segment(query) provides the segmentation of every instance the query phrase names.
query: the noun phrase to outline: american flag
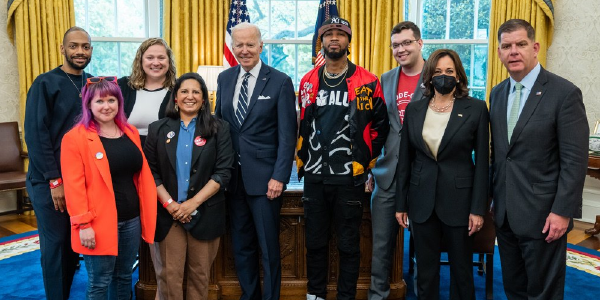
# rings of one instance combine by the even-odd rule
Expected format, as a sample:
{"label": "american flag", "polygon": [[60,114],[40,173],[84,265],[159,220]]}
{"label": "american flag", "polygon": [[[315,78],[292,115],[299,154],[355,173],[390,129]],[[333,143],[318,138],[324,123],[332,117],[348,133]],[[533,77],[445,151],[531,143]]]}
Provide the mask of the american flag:
{"label": "american flag", "polygon": [[320,0],[320,2],[317,20],[315,26],[315,32],[313,36],[312,51],[312,60],[315,68],[319,67],[325,63],[325,60],[322,55],[321,50],[321,42],[318,36],[318,30],[321,26],[324,21],[332,16],[339,16],[338,12],[336,2],[335,0]]}
{"label": "american flag", "polygon": [[236,25],[243,22],[250,22],[250,18],[248,10],[246,4],[246,0],[232,0],[230,7],[225,39],[223,66],[230,67],[238,65],[238,63],[233,54],[232,47],[231,29]]}

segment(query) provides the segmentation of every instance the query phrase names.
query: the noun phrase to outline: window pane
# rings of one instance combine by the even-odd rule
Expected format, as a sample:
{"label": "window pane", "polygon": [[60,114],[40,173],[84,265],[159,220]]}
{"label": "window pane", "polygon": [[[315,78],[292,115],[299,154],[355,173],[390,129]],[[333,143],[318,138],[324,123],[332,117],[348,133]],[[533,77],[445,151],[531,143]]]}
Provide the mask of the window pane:
{"label": "window pane", "polygon": [[470,0],[451,0],[450,10],[451,14],[450,19],[451,26],[450,27],[450,39],[473,39],[474,16],[474,1]]}
{"label": "window pane", "polygon": [[273,0],[271,3],[271,17],[270,32],[269,39],[295,39],[296,35],[296,21],[295,19],[296,1],[285,1],[281,0],[277,1]]}
{"label": "window pane", "polygon": [[423,39],[442,39],[446,38],[446,24],[447,0],[427,0],[429,1],[424,1],[422,7],[423,7],[422,22],[421,30]]}
{"label": "window pane", "polygon": [[92,59],[86,71],[96,76],[106,76],[118,74],[118,48],[116,42],[94,42],[93,45],[94,46]]}
{"label": "window pane", "polygon": [[473,79],[471,85],[474,86],[480,86],[485,87],[486,83],[487,72],[488,52],[488,46],[484,44],[480,45],[475,45],[474,58],[473,75]]}
{"label": "window pane", "polygon": [[120,68],[118,76],[129,76],[131,73],[131,69],[137,50],[141,43],[125,42],[120,43]]}
{"label": "window pane", "polygon": [[477,29],[476,38],[481,39],[488,39],[489,37],[488,31],[489,31],[490,6],[491,0],[479,0],[478,22]]}
{"label": "window pane", "polygon": [[317,13],[319,8],[319,0],[305,0],[303,1],[298,1],[298,39],[307,40],[312,41],[316,21],[317,17]]}
{"label": "window pane", "polygon": [[311,53],[312,49],[312,45],[298,45],[298,78],[294,82],[295,90],[298,90],[300,79],[314,67],[312,64],[312,57]]}
{"label": "window pane", "polygon": [[146,37],[145,14],[144,0],[129,0],[127,1],[117,1],[117,16],[118,14],[117,22],[118,22],[116,35],[122,37]]}
{"label": "window pane", "polygon": [[88,1],[88,7],[87,11],[89,20],[87,20],[88,32],[92,37],[111,37],[115,36],[116,23],[114,22],[116,13],[114,2],[113,0],[96,0],[94,1]]}
{"label": "window pane", "polygon": [[263,39],[267,39],[270,35],[269,26],[269,1],[262,1],[256,0],[254,1],[247,1],[247,8],[250,15],[250,22],[256,25],[260,28]]}
{"label": "window pane", "polygon": [[473,88],[475,87],[471,88],[470,89],[469,93],[471,97],[481,100],[485,101],[486,92],[485,88]]}

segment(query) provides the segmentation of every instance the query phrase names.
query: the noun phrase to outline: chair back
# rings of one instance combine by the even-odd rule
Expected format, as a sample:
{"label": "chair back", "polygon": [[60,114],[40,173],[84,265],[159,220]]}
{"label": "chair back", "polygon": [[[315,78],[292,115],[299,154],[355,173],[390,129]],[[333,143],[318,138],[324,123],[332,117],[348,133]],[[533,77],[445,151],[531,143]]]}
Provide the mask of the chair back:
{"label": "chair back", "polygon": [[21,156],[22,150],[21,140],[19,135],[18,122],[6,122],[4,123],[0,123],[0,144],[2,148],[0,152],[0,172],[6,172],[23,171],[24,169],[23,160]]}

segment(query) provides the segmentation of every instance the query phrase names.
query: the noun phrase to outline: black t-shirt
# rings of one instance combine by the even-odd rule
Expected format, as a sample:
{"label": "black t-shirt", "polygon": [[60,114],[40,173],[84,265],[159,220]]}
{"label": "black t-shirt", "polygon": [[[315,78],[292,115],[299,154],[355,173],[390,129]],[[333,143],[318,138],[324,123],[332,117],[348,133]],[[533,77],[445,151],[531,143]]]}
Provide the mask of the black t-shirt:
{"label": "black t-shirt", "polygon": [[315,102],[315,120],[311,126],[312,132],[310,136],[309,159],[306,163],[306,180],[313,183],[336,184],[352,184],[352,157],[349,126],[349,115],[350,109],[348,95],[348,88],[346,80],[355,72],[356,66],[349,61],[348,70],[345,75],[335,79],[328,78],[324,75],[325,69],[321,70],[321,74],[319,82],[319,89]]}
{"label": "black t-shirt", "polygon": [[110,170],[116,202],[118,222],[127,221],[140,215],[140,208],[138,195],[134,180],[134,176],[141,170],[143,163],[142,155],[138,147],[131,141],[127,135],[123,134],[120,138],[111,138],[99,137],[105,150]]}

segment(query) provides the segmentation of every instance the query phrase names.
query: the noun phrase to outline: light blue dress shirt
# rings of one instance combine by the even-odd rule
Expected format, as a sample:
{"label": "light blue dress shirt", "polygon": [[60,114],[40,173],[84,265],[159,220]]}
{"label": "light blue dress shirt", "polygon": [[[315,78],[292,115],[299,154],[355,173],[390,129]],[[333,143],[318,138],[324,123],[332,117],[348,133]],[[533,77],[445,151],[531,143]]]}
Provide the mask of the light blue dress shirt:
{"label": "light blue dress shirt", "polygon": [[194,137],[197,118],[193,118],[186,128],[183,121],[181,120],[176,153],[176,170],[178,189],[177,202],[181,203],[187,200],[191,167],[192,151],[194,144]]}
{"label": "light blue dress shirt", "polygon": [[[521,90],[521,94],[519,112],[519,117],[520,115],[529,95],[532,90],[534,84],[541,70],[539,62],[520,82],[524,86]],[[507,124],[510,117],[510,114],[515,97],[516,93],[515,86],[517,82],[510,76],[510,92],[508,97],[507,108]]]}

